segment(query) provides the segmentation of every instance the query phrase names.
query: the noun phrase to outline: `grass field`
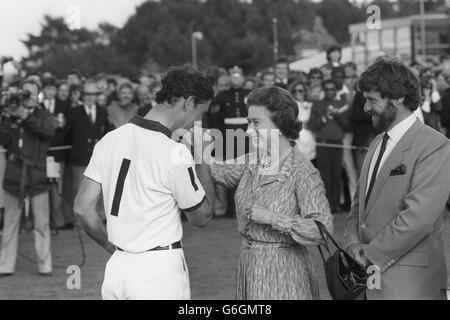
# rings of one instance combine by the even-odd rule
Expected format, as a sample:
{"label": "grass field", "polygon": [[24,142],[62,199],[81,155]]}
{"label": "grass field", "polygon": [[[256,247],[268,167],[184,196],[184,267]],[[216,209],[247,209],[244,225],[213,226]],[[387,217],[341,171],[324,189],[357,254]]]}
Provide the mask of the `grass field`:
{"label": "grass field", "polygon": [[[195,228],[187,223],[184,224],[184,237],[183,241],[186,257],[190,272],[192,299],[234,299],[234,290],[235,274],[240,244],[240,237],[236,230],[236,221],[231,219],[218,219],[212,221],[210,225],[204,229]],[[12,277],[0,278],[0,299],[101,299],[100,291],[103,278],[103,274],[108,255],[103,249],[83,234],[83,239],[86,249],[87,260],[85,265],[81,270],[81,290],[68,290],[66,284],[68,276],[65,269],[54,269],[52,278],[43,278],[37,275],[37,267],[22,257],[18,257],[16,272]],[[81,263],[81,251],[79,241],[75,231],[66,231],[53,238],[52,246],[54,265],[65,266]],[[326,288],[322,265],[317,249],[311,246],[310,251],[313,257],[317,274],[319,278],[322,299],[330,299]],[[34,257],[34,248],[32,234],[22,234],[20,238],[20,252],[26,256]],[[345,215],[335,215],[335,236],[341,242],[343,233]],[[450,266],[450,214],[446,216],[445,239],[448,265]]]}

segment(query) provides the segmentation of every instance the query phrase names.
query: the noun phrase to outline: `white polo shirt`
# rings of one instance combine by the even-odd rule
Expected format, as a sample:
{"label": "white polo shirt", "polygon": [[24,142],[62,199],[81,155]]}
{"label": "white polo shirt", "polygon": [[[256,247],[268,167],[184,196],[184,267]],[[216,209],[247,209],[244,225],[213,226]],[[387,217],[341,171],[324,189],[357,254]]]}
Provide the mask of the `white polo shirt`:
{"label": "white polo shirt", "polygon": [[160,123],[135,116],[130,122],[109,133],[96,144],[92,157],[84,175],[102,185],[103,199],[107,221],[108,238],[111,243],[128,252],[143,252],[158,246],[166,246],[182,239],[181,210],[191,210],[201,205],[205,198],[205,193],[197,177],[193,159],[187,147],[171,139],[171,131]]}

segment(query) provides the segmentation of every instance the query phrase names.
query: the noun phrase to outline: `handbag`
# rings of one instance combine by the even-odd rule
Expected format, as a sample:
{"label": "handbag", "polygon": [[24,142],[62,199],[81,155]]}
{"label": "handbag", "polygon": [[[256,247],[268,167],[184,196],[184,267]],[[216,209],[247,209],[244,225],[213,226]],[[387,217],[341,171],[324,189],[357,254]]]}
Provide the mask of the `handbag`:
{"label": "handbag", "polygon": [[[322,246],[318,246],[320,254],[323,260],[326,279],[328,289],[333,300],[354,300],[366,290],[368,275],[365,269],[360,265],[344,250],[340,247],[321,222],[315,221],[324,242],[323,246],[328,253],[329,256],[326,260],[321,247]],[[328,241],[329,239],[337,249],[333,254],[331,253]]]}

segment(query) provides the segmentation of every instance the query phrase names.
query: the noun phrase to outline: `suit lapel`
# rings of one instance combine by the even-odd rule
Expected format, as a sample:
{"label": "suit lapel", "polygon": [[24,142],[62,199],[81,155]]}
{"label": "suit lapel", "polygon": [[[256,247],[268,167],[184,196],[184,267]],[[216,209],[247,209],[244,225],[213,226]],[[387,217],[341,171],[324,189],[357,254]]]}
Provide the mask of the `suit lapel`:
{"label": "suit lapel", "polygon": [[403,157],[403,153],[410,149],[412,143],[416,134],[422,125],[423,125],[418,118],[413,125],[405,134],[400,140],[391,152],[384,163],[380,169],[377,177],[369,200],[367,206],[364,211],[364,218],[369,214],[373,207],[384,185],[387,181],[390,175],[391,170],[397,166],[402,163]]}
{"label": "suit lapel", "polygon": [[371,145],[366,156],[365,157],[361,171],[360,179],[359,192],[359,212],[363,213],[365,209],[365,198],[367,186],[368,173],[370,168],[371,159],[372,159],[377,146],[382,138],[382,135],[378,135],[374,140]]}

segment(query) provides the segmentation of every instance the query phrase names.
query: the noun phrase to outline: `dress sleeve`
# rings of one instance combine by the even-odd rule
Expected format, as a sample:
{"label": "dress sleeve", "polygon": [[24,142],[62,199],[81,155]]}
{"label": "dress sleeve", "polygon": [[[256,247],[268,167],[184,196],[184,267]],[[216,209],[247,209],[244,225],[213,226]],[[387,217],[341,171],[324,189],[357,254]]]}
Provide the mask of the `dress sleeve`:
{"label": "dress sleeve", "polygon": [[307,167],[306,170],[301,170],[298,175],[294,190],[299,208],[300,214],[293,218],[282,214],[278,215],[274,228],[280,231],[288,234],[298,243],[302,245],[318,245],[322,243],[322,238],[315,222],[316,220],[322,223],[331,234],[333,233],[333,218],[331,214],[328,202],[325,196],[325,192],[324,185],[321,179],[318,171],[314,168]]}
{"label": "dress sleeve", "polygon": [[250,156],[246,155],[239,158],[222,162],[213,162],[211,165],[211,172],[213,179],[216,183],[220,184],[230,189],[234,188],[238,185],[247,165],[250,163],[249,157]]}

